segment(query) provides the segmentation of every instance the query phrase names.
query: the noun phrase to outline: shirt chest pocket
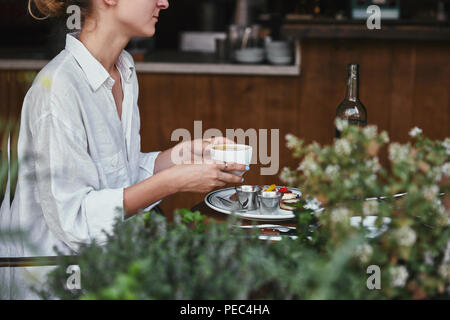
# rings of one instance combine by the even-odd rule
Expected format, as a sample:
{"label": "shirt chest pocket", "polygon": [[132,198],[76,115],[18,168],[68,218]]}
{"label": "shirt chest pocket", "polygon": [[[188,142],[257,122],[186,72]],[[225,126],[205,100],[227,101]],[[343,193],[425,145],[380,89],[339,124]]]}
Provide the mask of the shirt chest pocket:
{"label": "shirt chest pocket", "polygon": [[123,151],[118,152],[112,155],[102,158],[97,161],[97,165],[102,174],[101,174],[104,185],[109,188],[120,188],[128,186],[129,181],[127,167]]}

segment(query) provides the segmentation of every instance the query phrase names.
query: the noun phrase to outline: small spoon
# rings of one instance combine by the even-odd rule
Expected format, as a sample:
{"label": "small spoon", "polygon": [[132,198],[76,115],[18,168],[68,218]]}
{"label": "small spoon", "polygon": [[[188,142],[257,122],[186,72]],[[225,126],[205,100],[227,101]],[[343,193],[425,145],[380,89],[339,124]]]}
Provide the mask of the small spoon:
{"label": "small spoon", "polygon": [[249,27],[247,27],[244,32],[244,36],[243,37],[241,49],[243,49],[247,47],[247,43],[251,33],[251,28]]}
{"label": "small spoon", "polygon": [[239,205],[238,203],[234,203],[231,201],[226,199],[219,196],[216,197],[225,205],[231,207],[231,210],[240,213],[244,213],[248,211],[244,209],[236,209],[238,210],[233,209],[237,206],[236,205],[240,206]]}

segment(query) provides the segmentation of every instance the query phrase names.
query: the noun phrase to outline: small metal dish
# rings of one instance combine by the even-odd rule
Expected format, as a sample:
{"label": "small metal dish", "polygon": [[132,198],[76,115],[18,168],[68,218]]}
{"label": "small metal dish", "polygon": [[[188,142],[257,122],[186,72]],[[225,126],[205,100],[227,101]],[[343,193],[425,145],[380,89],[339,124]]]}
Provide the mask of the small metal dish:
{"label": "small metal dish", "polygon": [[257,196],[261,189],[259,186],[247,185],[241,185],[243,186],[239,186],[235,187],[239,204],[241,205],[242,209],[249,210],[254,210],[258,209],[258,205]]}
{"label": "small metal dish", "polygon": [[260,191],[257,196],[259,207],[260,213],[264,215],[270,215],[277,214],[279,210],[280,206],[280,201],[283,195],[282,193],[275,191]]}

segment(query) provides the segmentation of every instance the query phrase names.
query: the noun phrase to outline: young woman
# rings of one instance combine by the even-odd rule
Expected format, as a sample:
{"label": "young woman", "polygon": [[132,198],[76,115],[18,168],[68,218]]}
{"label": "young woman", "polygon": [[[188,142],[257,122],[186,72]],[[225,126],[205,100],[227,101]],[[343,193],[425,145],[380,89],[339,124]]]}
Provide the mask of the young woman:
{"label": "young woman", "polygon": [[[33,250],[18,246],[12,256],[53,256],[55,246],[62,252],[75,253],[79,244],[95,240],[101,242],[105,240],[103,230],[110,231],[117,217],[125,219],[135,215],[140,209],[151,208],[166,196],[179,192],[206,192],[229,183],[239,183],[243,179],[229,171],[245,171],[249,169],[242,165],[209,162],[198,164],[185,163],[194,158],[207,156],[211,145],[218,143],[233,143],[223,138],[185,142],[163,152],[140,153],[140,122],[138,104],[138,81],[132,57],[123,50],[132,37],[152,37],[161,11],[169,7],[168,0],[29,0],[29,10],[36,16],[52,17],[65,14],[68,5],[76,5],[81,8],[83,25],[81,32],[67,35],[65,49],[41,70],[27,94],[23,105],[18,150],[21,161],[15,198],[11,210],[12,224],[27,232],[28,239],[34,246]],[[181,162],[175,161],[175,157],[181,157]],[[148,108],[158,108],[149,104]]]}

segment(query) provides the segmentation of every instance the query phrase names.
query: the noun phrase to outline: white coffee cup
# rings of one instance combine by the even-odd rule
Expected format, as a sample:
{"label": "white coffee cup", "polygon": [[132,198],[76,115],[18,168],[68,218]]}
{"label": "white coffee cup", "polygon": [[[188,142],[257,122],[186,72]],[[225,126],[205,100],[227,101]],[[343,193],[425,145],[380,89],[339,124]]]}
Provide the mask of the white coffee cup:
{"label": "white coffee cup", "polygon": [[[228,163],[236,163],[245,165],[249,166],[251,162],[252,156],[252,147],[247,145],[239,144],[221,144],[212,146],[211,151],[211,159],[216,161],[220,161]],[[245,172],[237,171],[231,172],[231,173],[242,176]]]}

